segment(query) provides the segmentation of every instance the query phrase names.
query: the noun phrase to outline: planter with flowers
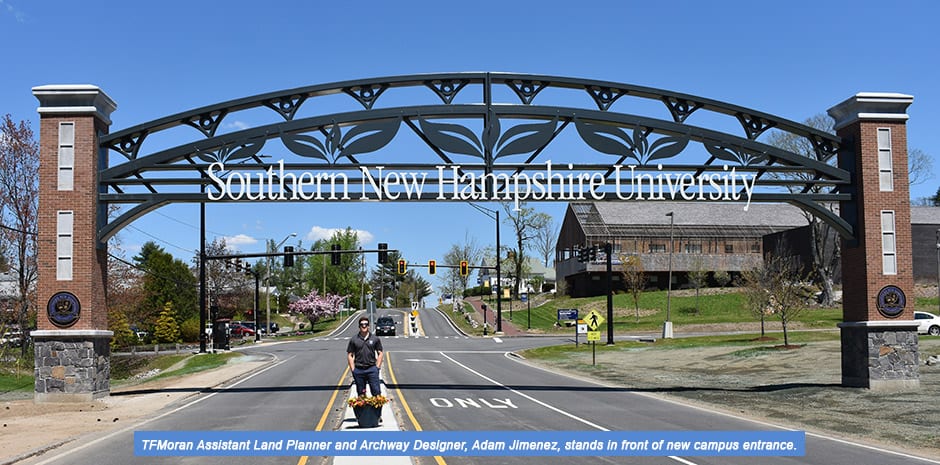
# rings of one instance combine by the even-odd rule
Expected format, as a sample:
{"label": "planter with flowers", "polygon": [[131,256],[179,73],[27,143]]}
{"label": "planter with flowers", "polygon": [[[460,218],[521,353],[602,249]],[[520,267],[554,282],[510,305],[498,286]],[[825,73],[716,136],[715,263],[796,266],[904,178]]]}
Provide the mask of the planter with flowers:
{"label": "planter with flowers", "polygon": [[367,396],[352,397],[347,400],[347,404],[352,407],[358,423],[361,428],[373,428],[378,426],[383,406],[391,400],[383,395]]}

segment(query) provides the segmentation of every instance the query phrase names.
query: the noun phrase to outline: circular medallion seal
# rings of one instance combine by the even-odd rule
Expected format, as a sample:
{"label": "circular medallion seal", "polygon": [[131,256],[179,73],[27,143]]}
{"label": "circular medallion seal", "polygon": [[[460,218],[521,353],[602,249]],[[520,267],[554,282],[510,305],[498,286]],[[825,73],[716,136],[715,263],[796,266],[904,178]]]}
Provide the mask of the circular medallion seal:
{"label": "circular medallion seal", "polygon": [[876,303],[879,311],[883,316],[890,318],[896,318],[902,313],[906,305],[906,298],[904,293],[898,286],[890,285],[881,289],[878,294]]}
{"label": "circular medallion seal", "polygon": [[55,294],[51,297],[47,305],[47,314],[50,321],[55,325],[63,328],[71,326],[77,321],[80,315],[81,305],[77,297],[73,294],[69,292],[63,291]]}

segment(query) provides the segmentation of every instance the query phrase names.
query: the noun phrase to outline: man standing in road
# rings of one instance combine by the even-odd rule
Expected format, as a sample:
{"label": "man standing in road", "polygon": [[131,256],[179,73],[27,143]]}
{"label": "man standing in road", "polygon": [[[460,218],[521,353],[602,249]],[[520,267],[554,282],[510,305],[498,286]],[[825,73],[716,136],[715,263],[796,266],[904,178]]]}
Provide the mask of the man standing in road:
{"label": "man standing in road", "polygon": [[347,355],[348,363],[356,385],[357,395],[365,396],[367,382],[372,396],[381,395],[381,390],[379,373],[383,360],[383,350],[381,340],[369,331],[370,321],[368,317],[362,317],[358,320],[359,326],[359,333],[353,336],[350,340],[347,347]]}

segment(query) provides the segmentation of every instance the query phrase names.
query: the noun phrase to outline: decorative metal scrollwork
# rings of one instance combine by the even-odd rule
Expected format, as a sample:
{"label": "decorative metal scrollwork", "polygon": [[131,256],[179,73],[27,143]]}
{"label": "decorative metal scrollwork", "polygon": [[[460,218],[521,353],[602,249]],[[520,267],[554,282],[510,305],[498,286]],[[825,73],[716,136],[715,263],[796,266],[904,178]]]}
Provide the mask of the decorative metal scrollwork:
{"label": "decorative metal scrollwork", "polygon": [[678,136],[663,136],[650,143],[649,136],[652,130],[638,125],[634,126],[632,136],[622,129],[611,125],[584,122],[576,119],[575,123],[578,133],[587,144],[599,152],[636,160],[641,165],[645,165],[655,160],[667,159],[676,156],[687,146],[689,139],[688,135]]}
{"label": "decorative metal scrollwork", "polygon": [[623,95],[627,94],[627,92],[617,88],[593,86],[588,86],[586,89],[593,99],[598,107],[602,111],[607,111],[612,104]]}
{"label": "decorative metal scrollwork", "polygon": [[274,110],[287,121],[291,121],[299,108],[306,100],[306,95],[289,95],[291,96],[280,97],[268,100],[264,102],[264,105]]}
{"label": "decorative metal scrollwork", "polygon": [[679,123],[683,123],[687,117],[695,111],[703,106],[701,103],[669,96],[665,96],[661,99],[669,110],[675,122]]}
{"label": "decorative metal scrollwork", "polygon": [[213,137],[221,122],[228,112],[227,110],[219,110],[208,113],[204,113],[194,117],[192,117],[182,121],[183,123],[192,127],[200,131],[207,138]]}
{"label": "decorative metal scrollwork", "polygon": [[447,152],[472,156],[478,158],[484,158],[484,142],[494,155],[494,159],[507,156],[534,152],[548,144],[554,135],[558,124],[558,118],[542,123],[529,123],[516,125],[502,132],[498,118],[492,118],[487,140],[482,140],[472,131],[465,126],[447,123],[434,123],[422,118],[418,120],[422,131],[429,141],[438,148]]}
{"label": "decorative metal scrollwork", "polygon": [[758,137],[765,131],[777,125],[777,123],[773,121],[769,121],[761,117],[738,112],[735,115],[739,121],[747,134],[748,139],[754,140]]}
{"label": "decorative metal scrollwork", "polygon": [[368,110],[371,110],[378,97],[388,88],[388,84],[373,84],[366,86],[356,86],[343,88],[343,92],[351,96],[355,99]]}
{"label": "decorative metal scrollwork", "polygon": [[136,159],[139,150],[148,133],[146,132],[141,132],[139,133],[134,133],[121,138],[114,143],[110,144],[108,148],[116,151],[120,153],[130,160]]}
{"label": "decorative metal scrollwork", "polygon": [[515,93],[525,105],[530,105],[538,93],[551,83],[546,82],[529,80],[514,80],[506,83]]}
{"label": "decorative metal scrollwork", "polygon": [[362,124],[349,128],[344,135],[339,125],[334,124],[320,128],[320,133],[324,136],[322,141],[314,136],[305,134],[282,134],[280,138],[288,150],[302,157],[321,159],[331,163],[336,163],[339,159],[352,157],[354,155],[374,152],[388,144],[396,136],[401,124],[401,118]]}
{"label": "decorative metal scrollwork", "polygon": [[451,104],[454,98],[470,81],[465,79],[455,80],[447,79],[449,80],[432,80],[424,81],[424,84],[438,95],[444,103],[448,105]]}
{"label": "decorative metal scrollwork", "polygon": [[711,155],[718,159],[738,163],[742,165],[747,166],[762,164],[767,162],[768,158],[765,154],[758,154],[749,152],[744,150],[739,147],[729,147],[722,144],[709,141],[703,141],[702,144]]}
{"label": "decorative metal scrollwork", "polygon": [[831,140],[815,134],[811,134],[807,136],[815,151],[818,160],[826,162],[838,153],[838,144]]}

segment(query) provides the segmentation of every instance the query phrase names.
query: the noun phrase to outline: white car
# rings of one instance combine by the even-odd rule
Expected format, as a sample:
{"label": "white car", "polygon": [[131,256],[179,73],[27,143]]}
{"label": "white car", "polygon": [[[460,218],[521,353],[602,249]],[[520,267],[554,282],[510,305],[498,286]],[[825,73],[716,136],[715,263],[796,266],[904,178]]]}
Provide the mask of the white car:
{"label": "white car", "polygon": [[928,312],[918,311],[914,311],[914,320],[919,324],[918,329],[918,334],[928,334],[934,336],[940,336],[940,317]]}

